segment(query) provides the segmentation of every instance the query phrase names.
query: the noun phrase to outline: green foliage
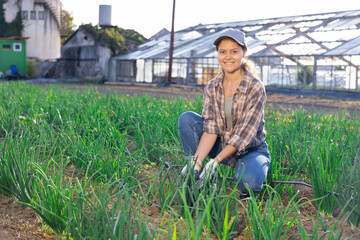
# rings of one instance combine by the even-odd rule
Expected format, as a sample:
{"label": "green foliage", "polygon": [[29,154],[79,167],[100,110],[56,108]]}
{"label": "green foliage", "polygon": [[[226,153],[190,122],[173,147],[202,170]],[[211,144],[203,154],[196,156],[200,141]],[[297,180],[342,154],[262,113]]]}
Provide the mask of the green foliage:
{"label": "green foliage", "polygon": [[74,19],[71,13],[64,9],[63,10],[62,3],[61,4],[61,29],[60,27],[61,40],[62,44],[75,30],[75,25],[73,22]]}
{"label": "green foliage", "polygon": [[114,55],[117,54],[121,54],[126,52],[129,50],[129,46],[127,46],[127,40],[132,40],[139,44],[144,43],[145,39],[143,36],[136,32],[130,32],[130,33],[126,30],[117,27],[113,28],[97,28],[97,26],[92,26],[92,24],[86,24],[79,27],[85,30],[91,34],[102,46],[110,47]]}
{"label": "green foliage", "polygon": [[[31,142],[35,139],[25,131],[23,134],[24,138],[15,139],[18,137],[11,135],[7,135],[5,139],[1,143],[0,148],[2,149],[0,152],[0,193],[7,195],[12,195],[24,202],[30,202],[32,198],[34,193],[33,189],[34,173],[34,169],[31,165],[31,160],[34,156],[32,150],[30,149],[28,144],[24,144],[24,142]],[[4,151],[6,145],[10,150]]]}
{"label": "green foliage", "polygon": [[[269,176],[269,184],[273,180],[295,180],[302,179],[312,184],[318,211],[313,224],[315,232],[307,233],[302,223],[302,208],[307,203],[292,189],[289,202],[283,203],[283,185],[272,187],[266,186],[263,192],[246,200],[237,200],[239,192],[229,178],[233,177],[233,170],[221,165],[213,181],[205,182],[203,188],[197,190],[194,177],[190,170],[184,179],[178,174],[185,162],[177,132],[177,119],[183,111],[201,112],[202,104],[201,97],[192,101],[181,99],[159,99],[147,96],[131,97],[114,93],[100,93],[91,86],[78,90],[64,89],[58,86],[39,86],[16,82],[5,82],[0,85],[0,167],[0,193],[15,196],[18,201],[34,210],[57,234],[76,239],[179,239],[208,239],[214,235],[220,239],[233,239],[240,231],[255,239],[286,239],[294,231],[304,239],[316,239],[318,228],[333,239],[341,239],[341,222],[330,225],[323,218],[323,212],[330,214],[337,208],[353,225],[359,225],[359,180],[360,124],[355,113],[351,119],[345,113],[331,116],[319,113],[311,114],[299,109],[283,113],[266,109],[267,139],[272,158]],[[162,206],[157,221],[148,219],[153,206]],[[336,191],[341,197],[336,197],[328,191]],[[165,167],[165,160],[176,167]]]}
{"label": "green foliage", "polygon": [[[267,120],[268,140],[272,158],[277,160],[271,162],[271,171],[269,178],[272,180],[295,180],[304,179],[311,182],[313,188],[313,192],[315,197],[323,200],[317,202],[319,210],[328,214],[332,214],[338,208],[342,208],[346,202],[350,200],[352,195],[358,195],[359,189],[358,183],[359,179],[355,173],[359,171],[358,165],[355,164],[360,148],[360,126],[356,111],[353,114],[352,118],[348,117],[348,113],[344,111],[335,115],[315,114],[310,114],[302,110],[285,113],[282,115],[277,114],[269,116]],[[358,217],[356,217],[358,210],[354,210],[353,220],[358,223]],[[356,201],[352,201],[352,209],[360,207]],[[333,192],[340,193],[340,198],[334,195]],[[355,188],[343,188],[350,185]]]}
{"label": "green foliage", "polygon": [[28,61],[26,62],[27,64],[27,75],[31,78],[35,77],[36,73],[36,61]]}
{"label": "green foliage", "polygon": [[300,213],[298,209],[299,207],[308,203],[309,202],[301,203],[300,204],[300,200],[296,202],[296,194],[290,200],[287,206],[282,205],[281,197],[278,193],[269,187],[266,190],[268,194],[268,198],[266,202],[260,201],[258,202],[253,194],[249,188],[250,194],[252,198],[249,200],[247,208],[247,213],[250,217],[250,226],[252,233],[253,239],[286,239],[287,233],[290,229],[295,223]]}
{"label": "green foliage", "polygon": [[5,13],[3,5],[8,1],[4,0],[1,0],[0,5],[0,37],[11,37],[18,36],[16,37],[22,36],[22,31],[24,27],[22,19],[21,11],[18,11],[15,18],[12,22],[8,23],[5,20]]}

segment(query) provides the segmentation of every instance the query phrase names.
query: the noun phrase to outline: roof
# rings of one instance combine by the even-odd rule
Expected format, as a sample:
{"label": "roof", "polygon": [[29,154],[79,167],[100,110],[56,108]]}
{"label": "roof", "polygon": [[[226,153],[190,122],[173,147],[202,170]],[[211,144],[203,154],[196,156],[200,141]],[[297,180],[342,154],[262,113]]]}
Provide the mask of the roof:
{"label": "roof", "polygon": [[[307,56],[316,55],[323,56],[346,55],[360,55],[360,10],[345,11],[325,13],[254,20],[201,25],[201,24],[175,32],[174,47],[174,58],[191,58],[212,57],[216,56],[215,48],[213,44],[214,39],[223,31],[228,28],[234,28],[239,29],[245,32],[247,37],[248,51],[248,56],[253,57],[282,56],[288,55],[299,56]],[[170,42],[170,35],[166,35],[148,42],[139,46],[136,50],[123,55],[116,56],[115,59],[129,59],[168,58]]]}
{"label": "roof", "polygon": [[63,42],[63,46],[64,46],[69,42],[70,42],[71,39],[80,31],[85,32],[83,33],[91,35],[95,40],[95,34],[80,26],[77,30],[76,30]]}
{"label": "roof", "polygon": [[26,40],[30,38],[28,37],[0,37],[0,39],[5,40]]}
{"label": "roof", "polygon": [[85,24],[81,26],[74,32],[64,41],[63,46],[67,45],[80,31],[92,37],[95,42],[103,46],[111,49],[114,54],[123,53],[128,51],[128,49],[132,49],[136,47],[142,43],[146,40],[142,35],[135,31],[131,29],[123,29],[116,26],[109,28],[99,28],[90,24]]}
{"label": "roof", "polygon": [[149,40],[154,40],[161,37],[166,35],[171,33],[165,28],[162,29],[157,33],[150,37]]}

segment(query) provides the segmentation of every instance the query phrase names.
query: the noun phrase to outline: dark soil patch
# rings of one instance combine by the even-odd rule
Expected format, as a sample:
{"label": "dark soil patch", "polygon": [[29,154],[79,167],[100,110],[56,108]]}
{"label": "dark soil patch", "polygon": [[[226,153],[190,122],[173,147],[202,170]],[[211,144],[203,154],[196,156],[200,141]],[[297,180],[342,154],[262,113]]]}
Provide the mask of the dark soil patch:
{"label": "dark soil patch", "polygon": [[52,233],[51,229],[46,228],[46,227],[40,220],[32,209],[26,208],[19,204],[12,198],[0,195],[0,240],[27,239],[35,240],[54,239],[58,238]]}

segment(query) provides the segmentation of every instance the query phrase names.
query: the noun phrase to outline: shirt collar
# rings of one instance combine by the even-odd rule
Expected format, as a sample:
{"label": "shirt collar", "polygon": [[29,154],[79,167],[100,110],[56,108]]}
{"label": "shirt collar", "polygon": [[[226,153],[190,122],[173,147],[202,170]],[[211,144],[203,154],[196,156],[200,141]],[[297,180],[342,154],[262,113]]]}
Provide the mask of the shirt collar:
{"label": "shirt collar", "polygon": [[246,70],[244,74],[243,78],[239,85],[237,89],[243,94],[246,94],[249,84],[251,78],[251,74],[250,72]]}
{"label": "shirt collar", "polygon": [[[246,94],[252,74],[247,70],[246,70],[244,74],[243,78],[241,82],[237,88],[237,91],[239,91],[243,94]],[[220,73],[217,77],[215,83],[215,87],[221,86],[219,87],[223,88],[222,79],[223,81],[223,73]]]}
{"label": "shirt collar", "polygon": [[219,73],[221,74],[218,74],[215,82],[215,87],[222,86],[220,87],[224,87],[222,85],[223,73]]}

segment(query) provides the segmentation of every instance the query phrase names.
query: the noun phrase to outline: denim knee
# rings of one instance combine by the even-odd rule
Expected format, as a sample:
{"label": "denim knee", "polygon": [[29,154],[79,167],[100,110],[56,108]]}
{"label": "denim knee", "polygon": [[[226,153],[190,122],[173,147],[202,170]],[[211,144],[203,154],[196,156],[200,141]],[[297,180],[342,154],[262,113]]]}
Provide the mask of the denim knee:
{"label": "denim knee", "polygon": [[189,111],[182,113],[179,118],[178,120],[178,124],[179,130],[181,127],[185,127],[185,126],[190,124],[191,120],[194,118],[194,114],[196,114],[196,113]]}
{"label": "denim knee", "polygon": [[202,134],[202,129],[203,125],[202,120],[203,122],[202,117],[198,114],[194,112],[189,111],[182,114],[181,114],[178,120],[178,126],[179,134],[181,142],[184,152],[185,155],[188,156],[195,154],[198,145]]}
{"label": "denim knee", "polygon": [[178,126],[179,132],[184,131],[188,131],[190,130],[197,133],[201,135],[202,133],[202,120],[203,122],[201,115],[191,111],[188,111],[181,114],[178,120]]}
{"label": "denim knee", "polygon": [[244,155],[240,157],[236,165],[235,178],[235,183],[239,189],[243,192],[248,192],[245,185],[247,184],[251,188],[254,193],[260,192],[263,187],[263,183],[266,178],[270,165],[270,159],[267,153],[262,153],[261,149],[255,149],[259,151],[251,151]]}
{"label": "denim knee", "polygon": [[261,191],[263,187],[263,181],[259,180],[256,175],[249,174],[245,174],[245,172],[243,175],[236,173],[235,176],[235,184],[237,184],[237,188],[239,188],[241,192],[246,193],[248,193],[248,191],[246,187],[246,185],[255,193],[257,193]]}

